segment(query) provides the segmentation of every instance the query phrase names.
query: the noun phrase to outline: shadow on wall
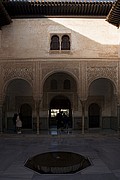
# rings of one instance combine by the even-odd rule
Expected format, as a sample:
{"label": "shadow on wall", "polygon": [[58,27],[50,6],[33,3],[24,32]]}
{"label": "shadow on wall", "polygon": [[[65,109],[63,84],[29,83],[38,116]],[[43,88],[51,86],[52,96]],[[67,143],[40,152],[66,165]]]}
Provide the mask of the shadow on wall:
{"label": "shadow on wall", "polygon": [[[116,31],[115,27],[111,27],[111,25],[106,22],[105,19],[95,19],[61,18],[40,18],[38,19],[14,19],[12,24],[6,27],[3,27],[2,32],[2,46],[0,56],[5,57],[27,58],[50,57],[50,58],[55,57],[60,58],[58,57],[73,58],[84,58],[88,57],[88,58],[111,57],[117,57],[118,53],[117,51],[118,43],[118,31]],[[60,54],[62,53],[53,54],[49,53],[50,47],[50,34],[69,34],[71,41],[71,49],[70,54]]]}

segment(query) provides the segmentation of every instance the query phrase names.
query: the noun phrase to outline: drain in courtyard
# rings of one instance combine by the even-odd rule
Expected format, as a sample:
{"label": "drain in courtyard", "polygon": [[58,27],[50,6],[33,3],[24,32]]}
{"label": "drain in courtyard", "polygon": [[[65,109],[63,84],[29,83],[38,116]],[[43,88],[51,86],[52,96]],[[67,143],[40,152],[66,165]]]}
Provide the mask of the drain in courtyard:
{"label": "drain in courtyard", "polygon": [[75,153],[69,152],[60,151],[56,151],[54,152],[49,152],[41,154],[39,154],[28,159],[26,163],[25,162],[25,167],[29,168],[39,173],[44,174],[61,174],[74,173],[79,171],[91,165],[90,161],[88,159],[81,155]]}

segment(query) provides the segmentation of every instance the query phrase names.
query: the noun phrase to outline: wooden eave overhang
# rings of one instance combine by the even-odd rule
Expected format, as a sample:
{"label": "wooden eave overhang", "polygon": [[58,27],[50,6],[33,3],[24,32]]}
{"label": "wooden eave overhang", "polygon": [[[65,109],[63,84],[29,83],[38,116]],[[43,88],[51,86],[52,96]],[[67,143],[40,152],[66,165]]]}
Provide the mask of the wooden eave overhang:
{"label": "wooden eave overhang", "polygon": [[11,23],[12,22],[11,18],[7,12],[4,6],[0,0],[0,28],[5,25],[7,25]]}
{"label": "wooden eave overhang", "polygon": [[37,1],[39,0],[33,1],[24,1],[2,0],[2,3],[7,11],[11,18],[18,18],[35,17],[54,16],[107,16],[111,8],[112,8],[113,2],[109,2],[105,1],[104,2],[98,1],[100,2],[94,1],[96,2],[76,0],[72,1],[67,0],[61,1],[49,1],[51,0],[45,1]]}
{"label": "wooden eave overhang", "polygon": [[1,0],[0,7],[0,26],[8,24],[11,22],[11,19],[20,18],[31,18],[50,17],[65,17],[63,16],[70,17],[106,17],[111,9],[114,3],[113,1],[96,1],[88,0],[90,1],[82,0],[46,0],[30,0],[32,1],[24,0]]}
{"label": "wooden eave overhang", "polygon": [[119,29],[120,23],[120,0],[117,0],[112,7],[106,19],[108,22],[118,27]]}

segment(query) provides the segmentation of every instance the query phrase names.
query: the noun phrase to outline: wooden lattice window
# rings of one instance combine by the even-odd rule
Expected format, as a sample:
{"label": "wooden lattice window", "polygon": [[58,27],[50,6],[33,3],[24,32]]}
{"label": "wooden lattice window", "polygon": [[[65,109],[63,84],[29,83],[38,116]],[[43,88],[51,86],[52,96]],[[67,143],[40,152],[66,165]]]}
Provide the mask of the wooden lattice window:
{"label": "wooden lattice window", "polygon": [[63,35],[62,37],[61,46],[61,50],[70,50],[70,39],[68,35]]}
{"label": "wooden lattice window", "polygon": [[60,46],[59,37],[57,35],[53,35],[51,38],[50,50],[60,50]]}

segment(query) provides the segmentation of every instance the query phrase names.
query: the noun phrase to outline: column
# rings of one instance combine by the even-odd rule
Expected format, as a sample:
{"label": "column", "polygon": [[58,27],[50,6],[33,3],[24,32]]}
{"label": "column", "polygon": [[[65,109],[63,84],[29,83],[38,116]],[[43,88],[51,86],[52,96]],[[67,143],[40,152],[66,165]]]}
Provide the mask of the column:
{"label": "column", "polygon": [[3,107],[4,97],[0,95],[0,133],[3,133]]}
{"label": "column", "polygon": [[84,134],[85,130],[85,102],[87,101],[81,101],[82,109],[82,134]]}
{"label": "column", "polygon": [[117,114],[118,126],[118,133],[120,133],[120,104],[117,104]]}
{"label": "column", "polygon": [[79,65],[79,81],[80,83],[78,85],[78,96],[82,106],[82,134],[84,134],[85,124],[85,105],[88,95],[88,91],[87,86],[88,88],[87,79],[87,62],[80,62]]}
{"label": "column", "polygon": [[[0,95],[0,133],[4,132],[3,131],[3,127],[2,118],[2,109],[3,105],[2,98],[2,93]],[[2,88],[2,72],[1,65],[0,67],[0,74],[1,80],[0,78],[1,86]],[[2,37],[2,31],[0,28],[0,47],[1,49]],[[1,87],[0,92],[2,92],[2,89]]]}
{"label": "column", "polygon": [[40,113],[40,100],[38,99],[39,100],[35,100],[35,109],[36,113],[37,125],[37,134],[41,133],[40,132],[40,122],[39,121],[40,115],[39,111]]}
{"label": "column", "polygon": [[3,127],[2,118],[2,104],[0,104],[0,133],[4,132],[3,131]]}
{"label": "column", "polygon": [[41,85],[40,87],[41,77],[41,66],[39,61],[35,61],[33,64],[34,71],[33,76],[33,96],[35,104],[35,112],[36,116],[37,130],[37,134],[41,133],[40,132],[40,111],[41,95],[41,91],[40,89]]}
{"label": "column", "polygon": [[[119,57],[118,68],[118,85],[116,94],[117,108],[117,117],[118,123],[118,127],[117,130],[118,128],[118,133],[120,133],[119,130],[120,132],[120,59]],[[119,56],[120,58],[120,54],[118,51]],[[119,37],[120,37],[120,36],[119,35]],[[120,40],[120,39],[119,38],[119,40]],[[119,47],[120,47],[120,46],[119,45]]]}

